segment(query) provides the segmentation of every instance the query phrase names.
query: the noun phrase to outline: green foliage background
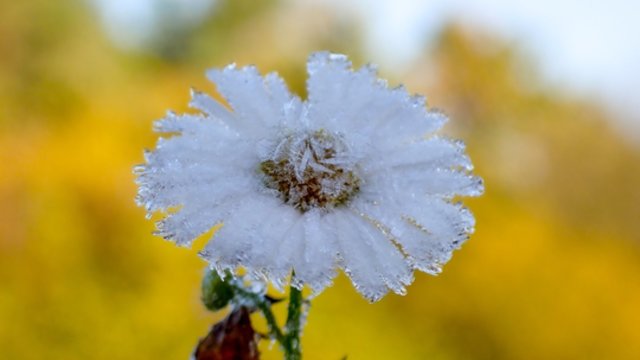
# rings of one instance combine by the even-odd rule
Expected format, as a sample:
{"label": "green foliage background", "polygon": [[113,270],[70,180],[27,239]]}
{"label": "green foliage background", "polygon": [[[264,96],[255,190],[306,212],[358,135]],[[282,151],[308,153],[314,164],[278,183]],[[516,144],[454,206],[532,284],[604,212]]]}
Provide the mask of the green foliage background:
{"label": "green foliage background", "polygon": [[[142,162],[142,148],[155,145],[150,122],[162,116],[166,108],[186,111],[190,86],[213,92],[203,75],[204,69],[233,62],[257,64],[263,72],[278,70],[296,92],[304,95],[305,61],[309,51],[323,49],[346,53],[362,65],[360,29],[324,8],[306,9],[270,1],[224,0],[201,26],[179,28],[169,22],[143,52],[117,50],[106,38],[88,4],[77,0],[64,1],[31,0],[0,3],[0,359],[186,359],[197,341],[222,314],[209,314],[199,302],[199,284],[205,264],[190,250],[180,249],[151,235],[154,226],[134,204],[133,164]],[[486,196],[466,201],[477,216],[477,232],[436,278],[420,274],[405,297],[390,295],[372,306],[360,298],[343,275],[314,301],[302,341],[307,359],[449,359],[640,359],[640,233],[636,227],[640,210],[640,153],[610,129],[611,120],[592,102],[571,97],[540,82],[538,73],[518,52],[492,37],[454,25],[443,30],[437,43],[411,71],[411,78],[398,78],[384,70],[381,75],[406,84],[411,91],[429,95],[429,105],[445,109],[452,119],[447,132],[465,140],[479,175],[486,179]],[[265,343],[262,349],[267,360],[281,355]]]}

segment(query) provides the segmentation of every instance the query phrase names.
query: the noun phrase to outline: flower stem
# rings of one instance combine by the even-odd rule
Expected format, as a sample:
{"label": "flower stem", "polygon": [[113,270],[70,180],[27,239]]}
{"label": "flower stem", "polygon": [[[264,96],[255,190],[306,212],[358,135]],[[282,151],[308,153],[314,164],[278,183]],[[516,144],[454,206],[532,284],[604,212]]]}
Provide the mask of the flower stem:
{"label": "flower stem", "polygon": [[300,360],[301,358],[300,334],[302,325],[302,306],[303,300],[301,291],[292,285],[290,288],[290,295],[288,307],[288,313],[285,328],[284,340],[282,344],[285,354],[285,360]]}
{"label": "flower stem", "polygon": [[275,317],[271,309],[271,302],[261,295],[256,294],[236,285],[235,290],[236,292],[247,299],[251,299],[253,303],[263,314],[267,323],[269,330],[270,336],[280,343],[283,344],[285,340],[285,336],[278,325]]}
{"label": "flower stem", "polygon": [[280,329],[277,323],[274,315],[271,309],[271,304],[266,302],[261,302],[258,307],[262,312],[268,325],[271,334],[278,342],[283,343],[285,338],[285,336]]}

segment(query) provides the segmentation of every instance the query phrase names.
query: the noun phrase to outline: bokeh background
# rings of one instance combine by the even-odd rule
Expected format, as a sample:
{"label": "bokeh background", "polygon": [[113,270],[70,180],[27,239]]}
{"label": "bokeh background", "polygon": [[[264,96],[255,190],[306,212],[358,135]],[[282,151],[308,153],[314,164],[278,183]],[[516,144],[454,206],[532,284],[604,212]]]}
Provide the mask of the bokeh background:
{"label": "bokeh background", "polygon": [[[638,7],[630,1],[579,2],[564,0],[532,2],[524,7],[497,0],[473,2],[386,1],[250,0],[31,0],[0,2],[0,359],[186,359],[197,341],[222,314],[209,314],[199,302],[199,285],[205,265],[196,255],[196,249],[182,249],[151,235],[154,226],[134,204],[135,189],[132,166],[142,161],[142,149],[155,146],[150,124],[169,108],[185,112],[191,86],[212,93],[214,88],[203,76],[205,69],[230,63],[255,64],[264,72],[277,70],[297,93],[304,95],[305,61],[311,50],[329,50],[348,54],[358,66],[370,61],[380,64],[380,75],[428,97],[429,106],[444,109],[452,118],[445,132],[466,141],[478,174],[486,180],[486,195],[466,202],[477,216],[477,231],[437,278],[419,274],[405,297],[390,295],[378,303],[367,304],[343,275],[314,301],[302,341],[307,359],[501,359],[640,359],[640,125]],[[264,359],[279,359],[282,354],[262,343]]]}

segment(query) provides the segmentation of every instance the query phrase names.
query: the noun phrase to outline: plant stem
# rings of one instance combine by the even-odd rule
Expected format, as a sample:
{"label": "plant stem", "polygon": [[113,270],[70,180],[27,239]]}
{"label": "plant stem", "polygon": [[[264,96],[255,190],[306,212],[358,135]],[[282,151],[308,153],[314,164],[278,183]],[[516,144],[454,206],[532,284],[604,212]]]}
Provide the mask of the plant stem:
{"label": "plant stem", "polygon": [[279,343],[283,344],[285,341],[285,336],[278,325],[275,317],[271,309],[271,304],[266,298],[261,295],[256,294],[236,285],[235,291],[243,296],[243,297],[251,299],[255,305],[263,314],[267,323],[269,330],[271,336],[276,339]]}
{"label": "plant stem", "polygon": [[258,307],[262,311],[267,323],[272,336],[279,342],[282,343],[285,341],[285,336],[280,329],[277,323],[274,315],[271,309],[271,304],[266,302],[261,302]]}
{"label": "plant stem", "polygon": [[301,291],[292,285],[290,288],[290,297],[288,307],[288,313],[285,328],[284,340],[282,344],[285,354],[285,360],[300,360],[301,356],[300,333],[302,325],[302,304],[303,300]]}

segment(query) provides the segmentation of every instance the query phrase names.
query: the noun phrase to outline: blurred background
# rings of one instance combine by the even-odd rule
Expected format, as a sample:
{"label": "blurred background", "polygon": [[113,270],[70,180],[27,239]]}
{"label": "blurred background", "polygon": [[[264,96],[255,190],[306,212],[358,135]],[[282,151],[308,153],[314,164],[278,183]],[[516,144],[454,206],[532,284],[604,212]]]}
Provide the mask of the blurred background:
{"label": "blurred background", "polygon": [[[445,132],[466,142],[477,171],[486,181],[486,195],[465,201],[477,216],[477,231],[437,278],[419,274],[405,297],[390,295],[378,303],[370,305],[355,292],[344,275],[314,301],[303,338],[305,359],[508,359],[639,359],[640,355],[640,93],[639,3],[621,0],[584,3],[571,0],[546,0],[519,5],[505,0],[462,1],[178,0],[3,1],[0,5],[0,359],[187,359],[197,341],[222,314],[209,314],[199,302],[199,286],[205,265],[196,255],[196,249],[182,249],[151,235],[154,226],[134,204],[133,164],[142,163],[142,149],[155,146],[150,124],[168,109],[185,112],[191,86],[211,93],[215,88],[204,79],[204,70],[232,62],[257,65],[262,72],[279,71],[295,92],[305,96],[305,60],[312,50],[329,50],[348,54],[358,67],[367,62],[379,63],[381,76],[427,96],[429,106],[443,109],[452,118]],[[282,358],[278,350],[261,343],[264,359]]]}

